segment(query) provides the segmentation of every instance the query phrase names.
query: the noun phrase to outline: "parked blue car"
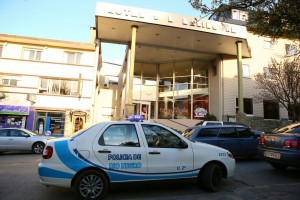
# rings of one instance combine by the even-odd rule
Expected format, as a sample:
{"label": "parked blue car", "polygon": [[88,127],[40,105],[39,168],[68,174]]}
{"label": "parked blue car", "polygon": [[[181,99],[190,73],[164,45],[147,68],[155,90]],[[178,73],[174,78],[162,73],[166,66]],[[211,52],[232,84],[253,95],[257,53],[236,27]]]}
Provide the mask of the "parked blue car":
{"label": "parked blue car", "polygon": [[202,142],[221,147],[228,150],[236,157],[253,156],[257,156],[257,147],[259,143],[259,137],[255,134],[248,128],[243,126],[235,125],[217,125],[219,126],[213,125],[215,126],[196,126],[190,127],[184,131],[182,135],[192,141],[197,142]]}
{"label": "parked blue car", "polygon": [[273,168],[281,170],[285,170],[288,166],[300,168],[300,122],[297,123],[291,124],[275,130],[270,133],[262,135],[259,140],[258,152],[261,158],[262,159],[270,163]]}

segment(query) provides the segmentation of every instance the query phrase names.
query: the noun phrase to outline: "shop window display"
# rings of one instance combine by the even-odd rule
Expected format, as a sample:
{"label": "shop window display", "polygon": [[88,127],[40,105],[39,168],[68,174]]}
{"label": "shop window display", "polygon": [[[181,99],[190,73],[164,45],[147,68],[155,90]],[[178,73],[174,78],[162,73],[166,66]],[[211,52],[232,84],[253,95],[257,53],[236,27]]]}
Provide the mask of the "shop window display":
{"label": "shop window display", "polygon": [[39,134],[50,134],[55,136],[55,135],[59,136],[64,134],[64,133],[65,113],[49,112],[37,112],[36,119],[35,128],[35,132]]}

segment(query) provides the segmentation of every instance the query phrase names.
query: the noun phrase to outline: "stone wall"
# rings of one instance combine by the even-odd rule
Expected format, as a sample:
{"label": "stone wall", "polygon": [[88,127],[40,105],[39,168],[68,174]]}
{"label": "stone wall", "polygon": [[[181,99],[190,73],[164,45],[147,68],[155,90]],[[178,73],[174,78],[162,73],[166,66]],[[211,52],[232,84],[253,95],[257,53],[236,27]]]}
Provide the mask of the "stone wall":
{"label": "stone wall", "polygon": [[[238,115],[234,117],[236,117],[236,121],[247,125],[251,127],[252,129],[261,130],[265,132],[269,132],[275,129],[286,125],[291,123],[293,122],[287,119],[273,120],[265,119],[261,117],[255,117],[242,115]],[[228,121],[229,116],[223,116],[223,120],[226,121]]]}

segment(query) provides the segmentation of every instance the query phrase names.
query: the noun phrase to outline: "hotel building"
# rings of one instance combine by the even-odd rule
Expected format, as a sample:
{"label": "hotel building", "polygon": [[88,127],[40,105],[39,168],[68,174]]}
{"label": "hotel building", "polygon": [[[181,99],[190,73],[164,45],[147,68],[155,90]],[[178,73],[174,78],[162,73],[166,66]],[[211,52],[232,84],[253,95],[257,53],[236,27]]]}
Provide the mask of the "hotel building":
{"label": "hotel building", "polygon": [[[187,127],[193,125],[203,119],[208,114],[214,115],[218,120],[229,121],[240,121],[260,130],[269,130],[288,122],[288,112],[276,102],[265,101],[257,102],[254,96],[259,92],[255,85],[254,74],[267,72],[271,58],[280,59],[284,56],[293,56],[296,43],[281,38],[273,44],[270,38],[260,37],[247,31],[244,21],[248,14],[236,10],[232,12],[233,20],[224,22],[204,19],[132,7],[97,2],[95,19],[96,25],[92,30],[91,43],[82,43],[59,41],[45,39],[0,35],[0,71],[2,78],[1,94],[6,96],[1,102],[1,123],[7,123],[12,113],[17,116],[23,127],[39,132],[60,130],[60,134],[69,135],[89,124],[97,123],[102,121],[121,120],[134,114],[144,115],[145,119],[165,124],[182,131]],[[102,61],[103,50],[100,46],[102,42],[126,45],[127,47],[122,65]]]}

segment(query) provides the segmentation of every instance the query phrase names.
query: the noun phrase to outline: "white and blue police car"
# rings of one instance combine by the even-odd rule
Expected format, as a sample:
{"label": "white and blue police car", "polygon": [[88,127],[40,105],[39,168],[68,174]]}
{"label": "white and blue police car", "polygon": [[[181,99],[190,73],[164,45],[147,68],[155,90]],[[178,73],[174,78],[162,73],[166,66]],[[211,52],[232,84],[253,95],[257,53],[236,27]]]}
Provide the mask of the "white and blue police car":
{"label": "white and blue police car", "polygon": [[149,122],[143,122],[120,121],[116,122],[105,122],[94,125],[84,130],[78,132],[70,138],[61,138],[48,141],[38,168],[41,183],[48,186],[56,186],[60,187],[73,188],[77,196],[81,199],[101,199],[106,195],[110,183],[122,182],[182,179],[191,178],[199,181],[203,188],[211,192],[215,192],[221,189],[223,179],[233,175],[235,168],[235,161],[230,152],[224,149],[204,143],[195,143],[185,138],[173,130],[161,124]]}

